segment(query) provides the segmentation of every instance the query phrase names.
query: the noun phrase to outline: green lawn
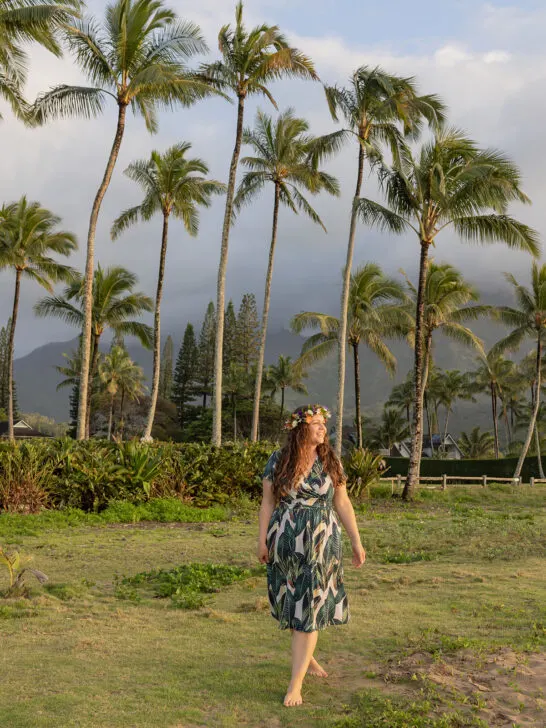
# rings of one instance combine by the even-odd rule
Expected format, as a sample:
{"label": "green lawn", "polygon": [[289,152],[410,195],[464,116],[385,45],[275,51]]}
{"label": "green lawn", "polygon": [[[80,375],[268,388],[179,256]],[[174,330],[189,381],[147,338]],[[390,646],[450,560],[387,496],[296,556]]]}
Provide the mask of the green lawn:
{"label": "green lawn", "polygon": [[[546,673],[546,489],[494,487],[423,492],[419,500],[407,506],[380,493],[355,509],[368,559],[361,569],[352,568],[349,543],[345,541],[345,578],[351,613],[351,623],[320,632],[316,656],[331,675],[325,680],[309,677],[304,684],[304,706],[287,709],[281,704],[290,675],[289,633],[278,630],[267,606],[265,568],[256,562],[257,506],[243,500],[225,511],[225,521],[174,523],[110,523],[95,516],[73,516],[68,527],[61,516],[0,516],[0,545],[33,556],[33,566],[50,576],[44,587],[29,578],[30,596],[0,600],[0,726],[10,728],[76,727],[80,728],[234,726],[311,726],[408,728],[503,725],[544,726]],[[172,597],[158,598],[148,583],[123,582],[123,578],[158,569],[167,570],[190,563],[246,567],[243,577],[206,597],[205,606],[192,610],[177,608]],[[0,571],[0,589],[7,587],[7,573]]]}

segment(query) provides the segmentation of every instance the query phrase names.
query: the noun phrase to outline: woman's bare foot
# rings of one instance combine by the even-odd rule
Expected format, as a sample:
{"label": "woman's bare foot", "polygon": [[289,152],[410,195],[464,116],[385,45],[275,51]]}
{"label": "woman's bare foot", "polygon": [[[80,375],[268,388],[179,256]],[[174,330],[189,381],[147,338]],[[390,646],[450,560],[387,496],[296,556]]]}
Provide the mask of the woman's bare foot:
{"label": "woman's bare foot", "polygon": [[308,667],[307,674],[314,675],[320,677],[328,677],[328,674],[316,660],[312,657]]}
{"label": "woman's bare foot", "polygon": [[292,682],[288,687],[287,692],[284,699],[284,706],[290,707],[302,704],[303,700],[301,694],[301,685],[292,687]]}

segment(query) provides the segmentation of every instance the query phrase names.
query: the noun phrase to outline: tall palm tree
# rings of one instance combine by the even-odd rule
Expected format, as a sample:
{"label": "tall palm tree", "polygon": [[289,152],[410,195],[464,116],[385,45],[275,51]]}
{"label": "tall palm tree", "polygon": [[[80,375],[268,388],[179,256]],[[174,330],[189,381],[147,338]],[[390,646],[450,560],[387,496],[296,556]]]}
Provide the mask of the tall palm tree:
{"label": "tall palm tree", "polygon": [[279,390],[281,394],[281,401],[280,424],[282,424],[284,412],[285,393],[286,389],[291,389],[295,392],[304,394],[308,393],[306,388],[302,381],[308,375],[304,370],[304,365],[297,359],[294,363],[289,356],[279,355],[278,363],[269,366],[266,373],[267,385],[270,391],[270,396],[273,399]]}
{"label": "tall palm tree", "polygon": [[56,229],[62,219],[45,208],[41,207],[39,202],[28,202],[24,195],[19,201],[3,206],[0,210],[0,268],[12,268],[15,273],[15,285],[8,345],[8,435],[10,440],[14,440],[13,376],[14,341],[18,314],[21,282],[22,278],[33,280],[48,291],[52,292],[54,282],[71,280],[75,274],[75,270],[56,261],[51,255],[69,256],[77,247],[76,237],[72,233]]}
{"label": "tall palm tree", "polygon": [[59,41],[60,29],[76,15],[79,3],[75,0],[60,0],[56,2],[49,2],[42,0],[0,0],[0,95],[11,107],[16,117],[28,123],[28,105],[22,94],[27,76],[29,59],[22,43],[37,43],[58,57],[62,56],[62,49]]}
{"label": "tall palm tree", "polygon": [[242,158],[241,164],[249,169],[243,177],[234,200],[234,207],[237,211],[242,205],[250,204],[267,183],[272,183],[274,192],[272,229],[264,296],[251,431],[251,441],[257,441],[263,367],[266,343],[271,284],[278,226],[279,210],[282,203],[296,214],[301,211],[327,231],[318,214],[304,196],[303,192],[317,193],[323,190],[333,195],[339,195],[339,185],[335,178],[317,168],[317,159],[335,151],[336,145],[331,143],[331,137],[314,137],[309,134],[309,124],[303,119],[295,117],[293,109],[289,108],[274,121],[269,116],[258,110],[254,130],[244,130],[242,140],[244,144],[251,146],[255,156]]}
{"label": "tall palm tree", "polygon": [[521,189],[521,176],[516,165],[497,150],[482,150],[459,130],[449,129],[438,133],[414,155],[408,149],[392,169],[382,168],[381,183],[388,202],[388,208],[372,200],[361,198],[356,205],[363,222],[397,233],[413,230],[419,242],[420,256],[417,293],[414,362],[415,406],[412,451],[403,496],[406,500],[410,498],[419,476],[422,444],[423,376],[426,361],[424,330],[425,292],[430,246],[436,243],[438,235],[449,226],[465,241],[481,243],[503,242],[512,248],[523,250],[538,256],[539,244],[537,232],[506,213],[510,201],[531,202]]}
{"label": "tall palm tree", "polygon": [[[233,95],[237,101],[237,116],[235,142],[230,164],[225,209],[222,232],[221,252],[218,271],[216,312],[225,311],[225,282],[228,256],[229,234],[232,222],[236,175],[242,141],[245,103],[248,96],[259,94],[265,96],[277,109],[277,105],[268,87],[271,82],[284,77],[317,78],[312,61],[298,50],[292,47],[276,25],[272,26],[263,24],[248,31],[243,22],[243,3],[238,1],[235,12],[235,28],[225,24],[219,31],[218,44],[222,59],[202,66],[202,75],[220,89]],[[215,348],[213,426],[212,443],[221,446],[223,337],[224,331],[224,316],[218,315]]]}
{"label": "tall palm tree", "polygon": [[325,87],[326,95],[332,117],[336,122],[342,115],[348,127],[341,133],[344,138],[354,138],[358,146],[356,187],[352,201],[346,262],[343,273],[338,350],[338,382],[336,438],[336,453],[341,455],[345,372],[345,341],[347,333],[351,274],[357,221],[357,202],[360,197],[366,162],[371,168],[382,159],[383,147],[387,145],[394,159],[398,159],[404,148],[402,132],[416,139],[425,120],[435,128],[443,123],[445,107],[436,95],[418,96],[415,79],[390,75],[379,67],[362,66],[353,73],[348,88]]}
{"label": "tall palm tree", "polygon": [[[93,292],[92,327],[92,352],[91,365],[87,381],[88,389],[94,383],[98,371],[99,345],[102,334],[107,328],[120,335],[131,335],[137,337],[145,348],[151,348],[153,339],[153,330],[148,325],[136,320],[143,313],[153,310],[153,300],[143,293],[133,291],[137,281],[137,276],[120,266],[109,267],[103,270],[99,263],[94,273]],[[81,329],[85,316],[85,281],[80,274],[74,281],[64,289],[63,295],[43,298],[35,304],[34,311],[39,316],[55,316]],[[89,426],[91,410],[90,396],[87,401],[85,437],[89,437]],[[82,365],[79,385],[80,399],[84,374]]]}
{"label": "tall palm tree", "polygon": [[143,437],[143,441],[150,441],[154,419],[159,387],[161,343],[160,334],[160,311],[163,289],[168,238],[169,218],[172,216],[182,221],[187,232],[192,236],[197,236],[199,224],[199,206],[209,207],[211,195],[224,191],[225,186],[218,181],[206,179],[204,175],[208,174],[208,167],[204,161],[198,158],[187,158],[186,154],[192,148],[190,143],[180,143],[170,147],[163,155],[154,149],[149,160],[139,160],[131,164],[124,173],[142,187],[144,194],[144,199],[140,205],[125,210],[114,222],[111,232],[112,239],[116,239],[123,231],[138,221],[148,221],[157,213],[162,214],[162,233],[154,317],[154,336],[152,384],[149,413]]}
{"label": "tall palm tree", "polygon": [[515,368],[514,364],[503,356],[493,347],[484,355],[482,354],[479,359],[479,367],[471,375],[474,386],[474,391],[487,392],[491,398],[492,417],[494,434],[494,444],[495,458],[498,459],[500,455],[498,425],[498,401],[502,399],[505,387],[508,381],[513,375]]}
{"label": "tall palm tree", "polygon": [[469,435],[464,431],[458,441],[458,445],[464,457],[472,459],[490,458],[495,453],[495,440],[490,432],[481,432],[479,426],[475,426]]}
{"label": "tall palm tree", "polygon": [[[509,384],[508,391],[508,406],[511,411],[511,417],[512,421],[518,414],[524,414],[517,409],[521,409],[520,400],[520,396],[524,387],[529,386],[531,398],[531,408],[535,407],[535,399],[537,391],[536,372],[536,364],[534,352],[529,352],[520,363],[514,376]],[[541,448],[540,423],[544,420],[541,418],[542,404],[539,404],[539,409],[535,429],[535,445],[537,452],[537,460],[539,471],[539,477],[544,480],[545,477],[541,455]],[[541,381],[545,381],[545,369],[546,363],[543,355],[541,366]]]}
{"label": "tall palm tree", "polygon": [[513,287],[518,307],[514,308],[503,306],[497,308],[499,318],[505,324],[514,328],[507,336],[495,345],[495,350],[501,352],[507,349],[516,350],[527,337],[533,337],[536,341],[536,353],[535,398],[527,433],[517,465],[514,477],[519,477],[535,430],[538,412],[540,407],[542,376],[542,358],[543,346],[546,335],[546,264],[540,266],[533,260],[531,275],[531,288],[518,283],[514,276],[509,273],[505,274],[507,280]]}
{"label": "tall palm tree", "polygon": [[[347,345],[352,349],[354,364],[355,394],[357,434],[357,447],[362,448],[362,428],[361,419],[359,347],[362,342],[376,355],[385,366],[390,375],[394,374],[396,367],[396,359],[387,345],[384,339],[403,336],[410,324],[404,305],[406,299],[402,284],[394,279],[386,277],[379,266],[373,263],[368,263],[358,269],[351,277],[348,311]],[[319,329],[319,333],[314,334],[304,343],[300,357],[301,362],[308,365],[325,358],[336,350],[341,323],[339,319],[329,315],[315,312],[301,312],[293,317],[290,328],[297,334],[307,328]],[[336,439],[339,434],[336,427]]]}
{"label": "tall palm tree", "polygon": [[109,354],[105,355],[99,365],[98,370],[99,377],[110,397],[110,402],[107,439],[110,440],[112,436],[112,429],[115,397],[122,388],[131,388],[135,380],[141,380],[143,376],[142,369],[134,364],[127,351],[124,347],[114,345],[111,348]]}
{"label": "tall palm tree", "polygon": [[212,92],[212,88],[202,79],[198,79],[186,66],[187,58],[207,50],[197,25],[187,22],[180,22],[174,12],[166,8],[161,0],[115,0],[106,7],[105,20],[101,23],[91,17],[77,22],[67,29],[67,41],[77,63],[92,85],[88,87],[61,85],[40,96],[34,104],[33,119],[36,124],[43,124],[51,119],[75,116],[94,117],[102,112],[109,97],[117,103],[117,123],[115,135],[103,177],[93,202],[88,228],[84,296],[84,315],[82,345],[82,379],[80,393],[77,438],[84,439],[88,396],[87,387],[91,356],[92,320],[92,296],[96,226],[102,202],[110,182],[117,159],[125,129],[127,107],[131,107],[134,114],[143,116],[148,131],[155,132],[158,127],[156,112],[157,106],[170,107],[177,103],[188,106]]}

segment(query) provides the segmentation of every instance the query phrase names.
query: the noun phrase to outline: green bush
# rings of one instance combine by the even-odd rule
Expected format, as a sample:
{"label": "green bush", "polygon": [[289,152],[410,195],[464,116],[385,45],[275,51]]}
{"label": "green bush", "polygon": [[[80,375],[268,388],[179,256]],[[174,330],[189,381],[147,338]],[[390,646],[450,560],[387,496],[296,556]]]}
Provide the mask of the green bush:
{"label": "green bush", "polygon": [[81,442],[64,439],[2,446],[0,450],[0,511],[36,512],[45,507],[80,509],[87,512],[102,512],[112,501],[125,501],[136,504],[147,502],[151,498],[176,498],[185,503],[200,507],[224,504],[243,495],[254,499],[261,494],[261,472],[275,445],[267,442],[227,444],[221,448],[199,443],[163,443],[143,444],[132,441],[120,443],[93,440]]}

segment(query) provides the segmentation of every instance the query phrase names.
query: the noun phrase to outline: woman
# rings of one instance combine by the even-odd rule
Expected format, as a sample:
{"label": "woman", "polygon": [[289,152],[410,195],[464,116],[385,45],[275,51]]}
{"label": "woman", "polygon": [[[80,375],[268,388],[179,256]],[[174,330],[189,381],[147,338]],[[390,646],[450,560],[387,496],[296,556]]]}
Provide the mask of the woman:
{"label": "woman", "polygon": [[272,616],[279,621],[279,629],[292,629],[292,675],[284,701],[285,707],[302,704],[301,689],[306,672],[322,677],[328,675],[313,657],[319,630],[331,625],[344,624],[349,621],[349,610],[343,582],[341,530],[337,516],[346,528],[352,544],[353,565],[358,568],[365,562],[365,551],[362,546],[353,508],[347,494],[346,479],[341,463],[329,444],[325,422],[331,415],[327,408],[314,404],[294,410],[285,426],[289,432],[286,446],[270,455],[263,474],[263,495],[259,518],[258,560],[267,564],[268,597]]}

